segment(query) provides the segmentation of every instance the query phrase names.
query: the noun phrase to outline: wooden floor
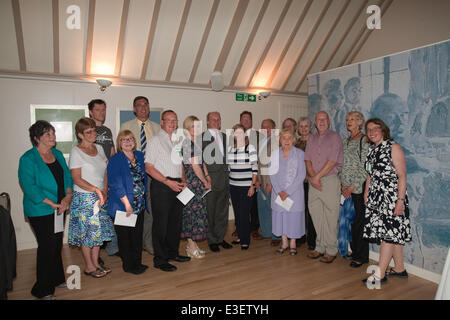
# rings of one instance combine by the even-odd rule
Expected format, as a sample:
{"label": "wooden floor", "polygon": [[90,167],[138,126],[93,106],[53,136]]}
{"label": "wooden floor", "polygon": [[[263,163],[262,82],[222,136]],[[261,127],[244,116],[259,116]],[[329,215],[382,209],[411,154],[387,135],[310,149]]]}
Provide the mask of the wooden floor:
{"label": "wooden floor", "polygon": [[[142,299],[201,300],[279,300],[352,299],[377,300],[381,299],[424,300],[433,299],[437,290],[437,285],[412,275],[407,279],[389,278],[388,283],[379,290],[369,290],[360,280],[367,277],[366,271],[368,264],[356,270],[349,267],[349,262],[339,257],[330,265],[306,258],[307,250],[304,244],[298,248],[298,255],[294,256],[276,254],[268,239],[252,241],[249,251],[243,251],[237,246],[228,250],[223,249],[218,253],[211,252],[204,241],[198,245],[206,251],[206,257],[201,260],[195,260],[185,263],[173,263],[178,267],[178,271],[167,273],[154,268],[152,256],[143,252],[143,263],[150,267],[144,274],[138,276],[122,272],[120,257],[108,257],[103,250],[101,255],[105,262],[113,271],[104,278],[94,279],[83,274],[83,261],[80,250],[64,246],[63,251],[63,258],[65,269],[70,265],[78,265],[81,270],[81,290],[57,289],[55,293],[58,300],[110,299],[127,300]],[[35,278],[35,265],[36,249],[19,251],[17,262],[17,277],[14,282],[14,289],[8,293],[9,300],[20,299],[24,300],[35,299],[29,294]],[[185,254],[184,249],[187,242],[181,241],[180,253]],[[231,242],[231,236],[227,235],[226,240]]]}

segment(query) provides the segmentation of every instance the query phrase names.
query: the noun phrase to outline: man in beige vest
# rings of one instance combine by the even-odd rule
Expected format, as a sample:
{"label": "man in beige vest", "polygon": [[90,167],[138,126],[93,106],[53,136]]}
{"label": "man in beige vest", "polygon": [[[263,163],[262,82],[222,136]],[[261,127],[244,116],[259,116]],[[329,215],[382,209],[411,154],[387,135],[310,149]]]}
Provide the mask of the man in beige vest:
{"label": "man in beige vest", "polygon": [[[136,149],[143,152],[145,157],[146,147],[147,143],[151,137],[157,134],[161,128],[159,124],[149,120],[150,110],[149,101],[147,97],[139,96],[133,99],[133,111],[136,117],[136,118],[123,123],[120,130],[130,130],[133,134],[136,140]],[[144,216],[143,245],[144,250],[153,255],[152,228],[153,219],[152,217],[152,213],[147,211]],[[148,206],[151,212],[150,193],[148,191]],[[148,179],[147,190],[149,191],[150,181],[152,179]]]}

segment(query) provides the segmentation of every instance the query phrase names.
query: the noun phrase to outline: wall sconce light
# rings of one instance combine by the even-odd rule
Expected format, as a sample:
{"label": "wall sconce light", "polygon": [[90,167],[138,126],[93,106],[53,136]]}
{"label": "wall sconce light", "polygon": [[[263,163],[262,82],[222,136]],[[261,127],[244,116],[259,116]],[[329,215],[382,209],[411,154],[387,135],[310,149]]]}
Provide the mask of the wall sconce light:
{"label": "wall sconce light", "polygon": [[112,82],[108,80],[104,79],[97,79],[96,81],[100,87],[101,88],[99,88],[101,92],[104,92],[108,86],[109,87],[112,83]]}
{"label": "wall sconce light", "polygon": [[270,96],[271,94],[271,92],[265,91],[261,92],[260,92],[258,97],[259,99],[260,101],[261,99],[261,97],[266,98]]}

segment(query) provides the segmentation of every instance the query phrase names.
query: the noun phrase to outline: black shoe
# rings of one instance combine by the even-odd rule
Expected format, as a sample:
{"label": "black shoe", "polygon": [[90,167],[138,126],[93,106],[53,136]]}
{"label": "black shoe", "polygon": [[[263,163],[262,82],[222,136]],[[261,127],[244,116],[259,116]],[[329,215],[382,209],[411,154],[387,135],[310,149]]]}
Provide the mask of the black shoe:
{"label": "black shoe", "polygon": [[240,240],[234,240],[233,239],[232,244],[240,244]]}
{"label": "black shoe", "polygon": [[393,268],[390,269],[390,270],[386,272],[386,275],[389,276],[393,276],[403,278],[408,278],[408,274],[407,272],[405,268],[405,270],[401,272],[397,272],[393,270]]}
{"label": "black shoe", "polygon": [[220,250],[219,246],[217,245],[219,244],[210,244],[209,247],[211,251],[215,252],[219,252]]}
{"label": "black shoe", "polygon": [[[384,279],[383,277],[380,281],[380,284],[386,283],[387,281],[387,277],[385,274]],[[368,278],[363,280],[362,279],[362,283],[366,285],[367,285]],[[371,284],[375,285],[375,281],[372,281]],[[374,276],[370,276],[369,278],[373,277]]]}
{"label": "black shoe", "polygon": [[248,250],[249,249],[249,245],[241,245],[241,250]]}
{"label": "black shoe", "polygon": [[148,266],[146,265],[141,264],[140,267],[141,269],[146,270],[148,269]]}
{"label": "black shoe", "polygon": [[191,258],[186,256],[181,256],[179,255],[173,258],[169,258],[168,260],[170,261],[183,262],[187,262],[191,260]]}
{"label": "black shoe", "polygon": [[127,271],[125,272],[131,273],[137,275],[144,273],[147,270],[144,268],[138,267],[129,271]]}
{"label": "black shoe", "polygon": [[224,240],[223,239],[222,243],[218,244],[220,245],[225,249],[231,249],[232,247],[232,245],[231,245]]}
{"label": "black shoe", "polygon": [[358,268],[362,266],[364,264],[356,261],[352,261],[350,264],[350,267],[354,268]]}
{"label": "black shoe", "polygon": [[155,268],[158,268],[162,270],[162,271],[169,272],[177,270],[177,267],[168,263],[163,264],[158,266],[155,266]]}

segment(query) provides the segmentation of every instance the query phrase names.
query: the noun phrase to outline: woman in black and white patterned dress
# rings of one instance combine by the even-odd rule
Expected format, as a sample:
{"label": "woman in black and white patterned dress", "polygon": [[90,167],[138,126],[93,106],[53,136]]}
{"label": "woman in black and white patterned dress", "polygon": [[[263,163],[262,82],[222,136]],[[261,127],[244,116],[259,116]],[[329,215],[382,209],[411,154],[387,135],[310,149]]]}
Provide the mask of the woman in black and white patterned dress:
{"label": "woman in black and white patterned dress", "polygon": [[[380,244],[379,273],[379,279],[370,276],[371,280],[378,280],[382,283],[387,280],[386,275],[392,276],[407,277],[403,261],[403,247],[405,243],[411,241],[411,235],[408,204],[406,189],[406,162],[404,153],[400,145],[394,142],[390,136],[390,131],[383,121],[377,118],[366,121],[366,132],[371,144],[365,163],[368,174],[364,196],[366,207],[366,216],[367,222],[364,228],[363,237],[369,241]],[[392,257],[396,266],[389,271],[385,271]]]}

